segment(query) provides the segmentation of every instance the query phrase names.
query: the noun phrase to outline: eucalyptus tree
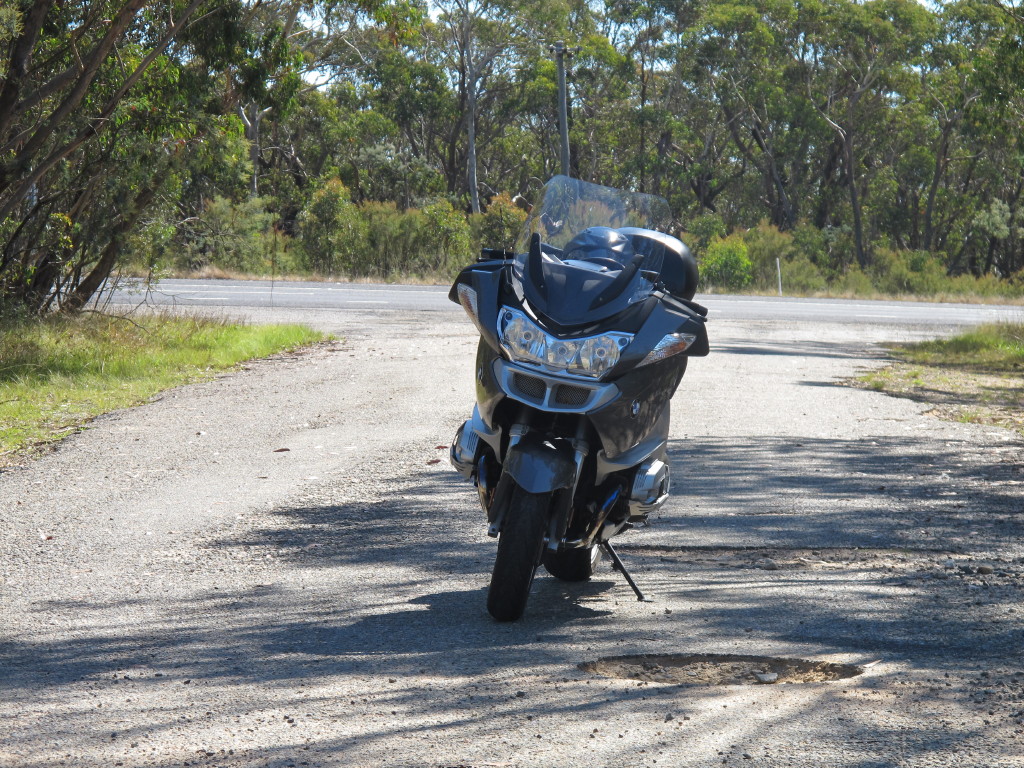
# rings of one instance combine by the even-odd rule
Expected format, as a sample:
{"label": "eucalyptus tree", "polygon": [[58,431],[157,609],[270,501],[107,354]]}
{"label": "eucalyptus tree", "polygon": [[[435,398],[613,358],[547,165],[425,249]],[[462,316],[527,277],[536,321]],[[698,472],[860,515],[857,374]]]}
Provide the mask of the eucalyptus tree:
{"label": "eucalyptus tree", "polygon": [[[472,213],[480,213],[480,183],[478,171],[478,132],[481,100],[485,97],[493,104],[498,93],[509,93],[514,79],[510,75],[516,56],[531,44],[536,44],[538,36],[532,33],[530,24],[541,5],[522,0],[439,0],[434,4],[438,12],[437,20],[430,28],[440,63],[447,69],[453,89],[456,93],[465,128],[466,144],[466,170],[465,187],[468,192]],[[456,135],[452,135],[449,144],[449,159],[453,158],[457,151]]]}
{"label": "eucalyptus tree", "polygon": [[989,138],[981,163],[987,183],[977,194],[984,203],[972,222],[971,241],[980,241],[978,249],[971,249],[965,261],[973,274],[994,273],[1001,277],[1024,277],[1024,140],[1021,128],[1024,122],[1024,6],[1018,0],[993,0],[980,9],[966,2],[962,3],[974,24],[994,33],[986,37],[985,44],[976,47],[975,80],[983,96],[970,112],[967,123],[971,130]]}
{"label": "eucalyptus tree", "polygon": [[372,60],[367,72],[367,102],[373,110],[388,120],[393,132],[386,141],[392,148],[390,157],[401,183],[390,195],[404,207],[427,202],[427,198],[454,192],[462,177],[450,152],[456,136],[460,135],[462,118],[458,97],[449,79],[447,70],[433,46],[433,35],[430,31],[415,30],[397,45],[382,37],[366,53]]}
{"label": "eucalyptus tree", "polygon": [[[6,9],[4,30],[9,39],[0,70],[0,300],[21,302],[36,310],[55,304],[73,309],[82,305],[109,275],[120,251],[119,244],[155,195],[166,158],[172,158],[178,142],[189,139],[189,106],[174,93],[182,71],[218,54],[218,42],[234,28],[240,4],[231,0],[193,0],[164,3],[129,0],[103,2],[26,0]],[[82,218],[103,209],[95,204],[104,198],[113,205],[101,226],[91,229],[88,240],[82,236]],[[216,24],[222,31],[220,37],[203,39],[200,31]],[[115,174],[130,175],[140,169],[141,174],[124,184]],[[185,111],[165,110],[164,99],[172,106],[183,106]],[[140,163],[128,171],[124,162]]]}
{"label": "eucalyptus tree", "polygon": [[764,217],[781,230],[793,229],[800,219],[809,216],[818,192],[818,182],[828,167],[831,138],[827,124],[817,112],[803,85],[808,78],[816,77],[820,62],[814,31],[821,23],[821,9],[813,0],[801,3],[783,0],[767,3],[740,2],[710,5],[700,22],[698,44],[699,74],[708,80],[713,102],[720,109],[736,152],[757,184],[756,198],[746,205],[761,210],[757,217]]}
{"label": "eucalyptus tree", "polygon": [[814,14],[804,18],[814,31],[809,35],[818,66],[807,68],[806,87],[811,103],[833,131],[838,145],[850,210],[856,260],[863,269],[870,262],[870,247],[867,241],[863,198],[866,185],[862,176],[872,168],[864,162],[862,147],[892,113],[893,104],[902,100],[900,89],[921,61],[925,46],[934,30],[934,16],[916,0],[873,0],[860,4],[845,0],[821,0]]}

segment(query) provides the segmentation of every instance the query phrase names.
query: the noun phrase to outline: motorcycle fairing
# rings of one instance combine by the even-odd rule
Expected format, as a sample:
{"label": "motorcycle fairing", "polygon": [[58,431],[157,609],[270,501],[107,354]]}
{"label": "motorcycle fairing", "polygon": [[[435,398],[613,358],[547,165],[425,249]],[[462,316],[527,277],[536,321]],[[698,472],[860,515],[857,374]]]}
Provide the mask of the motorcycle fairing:
{"label": "motorcycle fairing", "polygon": [[646,439],[657,429],[662,417],[685,372],[688,358],[684,355],[679,355],[630,372],[615,381],[621,396],[604,407],[587,414],[598,434],[607,457],[614,459]]}
{"label": "motorcycle fairing", "polygon": [[458,291],[460,285],[466,285],[476,292],[479,328],[483,339],[494,348],[498,349],[497,328],[497,315],[507,297],[507,276],[506,268],[510,262],[496,261],[488,261],[471,265],[463,269],[457,277],[449,293],[449,299],[456,303],[460,303]]}
{"label": "motorcycle fairing", "polygon": [[560,256],[542,250],[539,234],[532,237],[530,251],[525,261],[518,259],[512,273],[513,280],[521,284],[525,298],[535,312],[562,326],[576,326],[600,322],[620,313],[647,297],[653,291],[653,284],[638,270],[644,256],[638,254],[626,265],[611,266],[597,262],[571,259],[563,261]]}

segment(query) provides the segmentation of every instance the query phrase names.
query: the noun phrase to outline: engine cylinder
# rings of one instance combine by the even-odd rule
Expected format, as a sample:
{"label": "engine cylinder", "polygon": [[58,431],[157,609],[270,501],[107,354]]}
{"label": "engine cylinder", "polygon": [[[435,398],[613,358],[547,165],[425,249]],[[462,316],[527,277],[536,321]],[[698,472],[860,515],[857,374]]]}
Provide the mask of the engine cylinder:
{"label": "engine cylinder", "polygon": [[650,459],[639,466],[635,474],[629,501],[630,514],[629,522],[640,522],[645,521],[650,513],[659,509],[668,497],[671,485],[670,466],[660,459]]}
{"label": "engine cylinder", "polygon": [[474,471],[476,455],[480,440],[479,435],[472,429],[469,419],[458,430],[453,440],[450,451],[450,461],[453,467],[461,473],[465,479],[469,479]]}

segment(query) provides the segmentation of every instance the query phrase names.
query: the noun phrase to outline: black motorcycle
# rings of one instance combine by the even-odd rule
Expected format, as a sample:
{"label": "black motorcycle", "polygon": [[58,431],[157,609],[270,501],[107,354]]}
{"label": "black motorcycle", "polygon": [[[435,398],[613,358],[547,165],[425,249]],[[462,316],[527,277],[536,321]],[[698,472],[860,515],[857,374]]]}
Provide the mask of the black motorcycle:
{"label": "black motorcycle", "polygon": [[544,188],[542,202],[531,211],[517,253],[487,249],[479,262],[462,270],[451,289],[450,298],[461,304],[481,334],[475,369],[477,403],[471,416],[457,432],[449,454],[453,466],[476,485],[491,535],[499,540],[487,600],[488,611],[498,621],[514,621],[523,614],[538,564],[560,580],[589,580],[603,549],[642,601],[644,597],[609,542],[612,537],[646,520],[669,497],[670,469],[666,454],[671,399],[685,371],[688,357],[707,355],[706,310],[692,301],[698,278],[696,262],[680,240],[658,231],[670,221],[667,203],[660,197],[629,193],[557,175]]}

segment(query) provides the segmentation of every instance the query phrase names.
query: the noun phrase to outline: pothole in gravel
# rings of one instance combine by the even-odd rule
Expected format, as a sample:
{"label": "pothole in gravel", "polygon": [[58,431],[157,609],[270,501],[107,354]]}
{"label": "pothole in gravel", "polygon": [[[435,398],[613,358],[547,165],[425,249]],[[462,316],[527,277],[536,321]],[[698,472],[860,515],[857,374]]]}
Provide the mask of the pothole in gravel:
{"label": "pothole in gravel", "polygon": [[609,657],[581,664],[581,670],[606,677],[676,685],[704,686],[790,684],[825,682],[847,679],[861,674],[865,670],[855,665],[792,659],[741,655],[696,654],[692,655],[648,655]]}

